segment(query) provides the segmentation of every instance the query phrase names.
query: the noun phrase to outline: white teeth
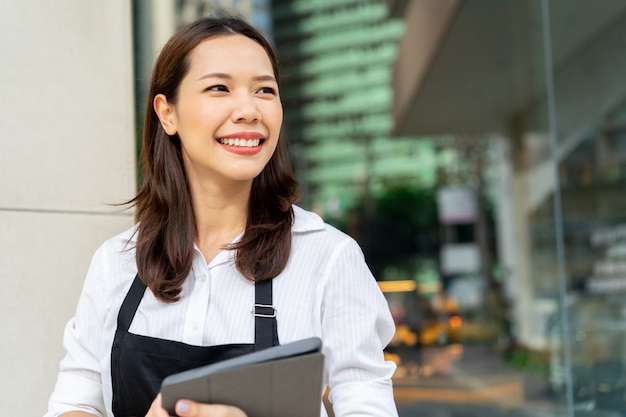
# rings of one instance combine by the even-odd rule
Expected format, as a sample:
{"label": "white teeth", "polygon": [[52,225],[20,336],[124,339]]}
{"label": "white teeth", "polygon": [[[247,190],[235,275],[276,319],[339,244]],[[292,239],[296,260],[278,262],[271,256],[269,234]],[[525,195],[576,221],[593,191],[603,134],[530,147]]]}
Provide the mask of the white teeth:
{"label": "white teeth", "polygon": [[241,138],[228,138],[226,139],[218,139],[218,142],[225,145],[231,146],[250,147],[254,147],[259,146],[260,140],[261,139],[246,139],[248,140]]}

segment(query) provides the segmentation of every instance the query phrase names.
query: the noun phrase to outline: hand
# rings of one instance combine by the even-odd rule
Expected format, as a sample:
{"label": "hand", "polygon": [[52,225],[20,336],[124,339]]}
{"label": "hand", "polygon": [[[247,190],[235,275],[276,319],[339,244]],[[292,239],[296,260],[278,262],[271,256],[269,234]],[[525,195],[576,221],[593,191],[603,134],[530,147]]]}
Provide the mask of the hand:
{"label": "hand", "polygon": [[[232,406],[220,405],[211,405],[198,403],[188,400],[179,400],[176,405],[176,414],[180,417],[248,417],[241,409]],[[162,408],[161,395],[159,394],[155,399],[145,417],[169,417],[167,411]]]}
{"label": "hand", "polygon": [[168,413],[165,409],[162,408],[162,405],[161,394],[158,394],[151,405],[150,410],[149,408],[148,412],[145,417],[170,417]]}

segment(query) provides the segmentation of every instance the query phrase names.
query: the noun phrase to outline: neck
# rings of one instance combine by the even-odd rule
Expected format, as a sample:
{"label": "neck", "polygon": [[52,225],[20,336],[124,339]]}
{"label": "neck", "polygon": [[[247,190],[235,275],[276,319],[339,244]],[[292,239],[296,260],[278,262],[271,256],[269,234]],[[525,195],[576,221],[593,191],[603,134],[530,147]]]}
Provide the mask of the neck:
{"label": "neck", "polygon": [[226,187],[191,185],[191,195],[196,227],[196,243],[204,255],[207,263],[236,237],[245,230],[248,212],[249,198],[251,186],[251,182],[247,184],[237,184]]}

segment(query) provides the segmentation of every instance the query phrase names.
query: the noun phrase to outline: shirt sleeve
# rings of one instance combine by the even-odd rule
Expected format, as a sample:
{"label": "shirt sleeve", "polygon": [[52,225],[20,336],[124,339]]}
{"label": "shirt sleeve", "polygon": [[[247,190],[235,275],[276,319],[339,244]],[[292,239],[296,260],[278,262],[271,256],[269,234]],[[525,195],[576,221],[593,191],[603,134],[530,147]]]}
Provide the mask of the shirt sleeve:
{"label": "shirt sleeve", "polygon": [[391,378],[396,368],[395,363],[384,360],[383,350],[393,336],[395,328],[387,302],[365,262],[361,249],[353,239],[347,238],[339,246],[329,260],[325,276],[324,298],[322,308],[322,329],[330,393],[329,397],[336,417],[357,416],[380,417],[396,417],[397,413],[393,395]]}
{"label": "shirt sleeve", "polygon": [[102,247],[95,253],[87,274],[74,317],[70,319],[65,328],[63,342],[66,354],[60,363],[60,368],[55,387],[48,404],[48,413],[43,417],[53,417],[69,411],[83,411],[99,417],[106,415],[102,387],[100,357],[100,349],[106,311],[105,299],[104,276],[106,271],[105,264],[104,248]]}

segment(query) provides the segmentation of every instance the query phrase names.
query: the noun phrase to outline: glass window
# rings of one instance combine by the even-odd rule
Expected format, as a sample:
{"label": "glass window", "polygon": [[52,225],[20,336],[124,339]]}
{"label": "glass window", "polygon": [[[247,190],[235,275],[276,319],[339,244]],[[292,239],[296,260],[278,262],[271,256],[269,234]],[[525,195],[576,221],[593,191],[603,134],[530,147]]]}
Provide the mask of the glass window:
{"label": "glass window", "polygon": [[620,416],[626,413],[624,300],[626,292],[626,166],[626,3],[622,0],[536,0],[394,1],[376,0],[298,1],[276,0],[272,2],[275,38],[283,71],[281,91],[285,105],[285,123],[304,196],[301,203],[357,238],[390,304],[398,330],[385,354],[398,364],[394,385],[400,416],[444,415],[455,416]]}

